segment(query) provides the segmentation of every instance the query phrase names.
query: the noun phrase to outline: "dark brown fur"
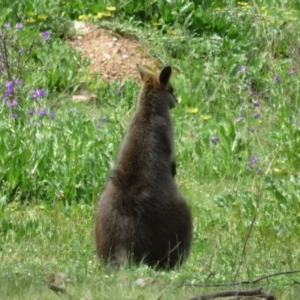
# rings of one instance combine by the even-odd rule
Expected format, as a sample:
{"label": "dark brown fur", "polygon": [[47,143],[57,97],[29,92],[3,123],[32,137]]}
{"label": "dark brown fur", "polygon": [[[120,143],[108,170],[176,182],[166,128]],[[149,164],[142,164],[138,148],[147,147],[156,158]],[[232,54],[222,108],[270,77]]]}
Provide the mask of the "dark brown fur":
{"label": "dark brown fur", "polygon": [[171,67],[165,67],[158,76],[137,65],[143,83],[137,104],[137,109],[130,123],[120,149],[119,154],[109,180],[99,200],[96,217],[96,246],[98,255],[106,264],[110,263],[118,265],[122,265],[130,258],[137,263],[142,261],[151,266],[156,266],[160,268],[171,268],[178,264],[182,263],[189,253],[192,235],[192,224],[191,215],[185,200],[173,179],[176,173],[174,139],[173,126],[169,110],[175,106],[177,101],[173,94],[173,89],[169,81],[171,74]]}

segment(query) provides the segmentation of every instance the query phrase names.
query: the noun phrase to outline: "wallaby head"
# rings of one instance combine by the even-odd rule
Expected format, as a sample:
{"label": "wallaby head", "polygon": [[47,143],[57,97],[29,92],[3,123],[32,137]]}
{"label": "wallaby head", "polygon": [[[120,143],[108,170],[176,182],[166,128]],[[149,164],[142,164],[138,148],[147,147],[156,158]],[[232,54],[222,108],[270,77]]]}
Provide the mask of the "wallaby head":
{"label": "wallaby head", "polygon": [[155,93],[157,98],[161,98],[168,102],[170,109],[176,106],[178,101],[174,95],[174,91],[172,86],[170,82],[170,78],[172,73],[172,68],[169,66],[164,67],[159,74],[155,74],[141,65],[137,64],[137,68],[140,74],[143,85],[142,87],[142,91],[145,90],[151,94]]}

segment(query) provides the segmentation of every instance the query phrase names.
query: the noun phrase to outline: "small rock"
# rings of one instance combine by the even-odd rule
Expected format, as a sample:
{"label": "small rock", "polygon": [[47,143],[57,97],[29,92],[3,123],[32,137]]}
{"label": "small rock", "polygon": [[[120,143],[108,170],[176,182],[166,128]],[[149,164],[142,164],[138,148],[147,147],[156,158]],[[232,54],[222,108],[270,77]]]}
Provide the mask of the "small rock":
{"label": "small rock", "polygon": [[151,278],[140,278],[138,279],[133,283],[137,286],[142,288],[143,287],[147,285],[152,284],[154,280]]}
{"label": "small rock", "polygon": [[89,32],[90,31],[86,23],[81,21],[73,21],[73,25],[76,31],[77,31],[81,34],[85,34]]}
{"label": "small rock", "polygon": [[80,89],[76,94],[72,96],[71,101],[76,102],[88,102],[92,99],[96,99],[98,97],[94,94],[91,94],[91,93],[83,89]]}
{"label": "small rock", "polygon": [[65,283],[70,283],[74,284],[74,282],[66,273],[60,272],[56,272],[58,273],[53,273],[47,276],[46,281],[49,283],[53,284],[57,284],[59,285]]}

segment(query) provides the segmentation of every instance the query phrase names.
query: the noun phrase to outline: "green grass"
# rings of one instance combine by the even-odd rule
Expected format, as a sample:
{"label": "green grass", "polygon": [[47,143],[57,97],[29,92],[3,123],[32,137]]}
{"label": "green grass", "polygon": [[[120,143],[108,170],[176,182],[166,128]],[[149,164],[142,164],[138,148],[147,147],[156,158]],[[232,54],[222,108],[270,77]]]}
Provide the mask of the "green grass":
{"label": "green grass", "polygon": [[[98,6],[92,1],[66,1],[64,6],[53,1],[7,2],[0,18],[1,29],[6,38],[7,49],[6,60],[1,59],[0,94],[4,94],[9,81],[20,79],[21,85],[15,85],[14,94],[0,106],[0,291],[1,299],[58,299],[57,295],[48,289],[43,279],[53,272],[65,272],[75,281],[74,285],[65,285],[66,290],[77,299],[186,299],[190,296],[222,289],[222,287],[199,287],[199,283],[229,283],[233,281],[252,280],[266,274],[300,269],[299,225],[300,219],[299,177],[300,173],[299,74],[300,67],[298,30],[300,21],[298,1],[264,1],[237,4],[232,1],[215,1],[212,7],[199,6],[197,1],[162,6],[160,1],[105,2]],[[105,83],[88,77],[88,61],[67,46],[62,38],[71,34],[70,21],[82,15],[95,15],[105,10],[106,5],[115,5],[117,9],[113,16],[94,21],[99,25],[135,36],[147,46],[151,54],[161,62],[172,65],[175,71],[172,81],[179,104],[172,112],[176,134],[177,172],[176,180],[187,199],[194,218],[194,239],[190,257],[181,269],[168,272],[157,272],[145,266],[132,266],[120,271],[104,269],[96,258],[93,237],[95,202],[105,183],[133,109],[140,86],[128,79],[121,82]],[[277,295],[279,299],[296,299],[300,297],[299,274],[272,277],[255,285]],[[80,86],[97,95],[96,101],[87,105],[70,103],[69,98]],[[23,30],[14,30],[16,22],[28,20],[31,12],[34,22],[27,22]],[[31,93],[39,89],[45,89],[47,95],[34,100]],[[245,240],[255,215],[256,219],[246,245]],[[45,31],[51,32],[49,40],[44,40],[40,34]],[[3,34],[0,38],[0,53],[3,57]],[[13,108],[8,105],[14,98],[18,103]],[[6,22],[10,23],[12,29],[2,29]],[[214,137],[219,138],[215,144],[210,141]],[[159,27],[153,26],[154,22],[162,23]],[[240,285],[241,290],[251,286]],[[119,86],[122,94],[115,93]],[[191,285],[181,285],[183,281]]]}

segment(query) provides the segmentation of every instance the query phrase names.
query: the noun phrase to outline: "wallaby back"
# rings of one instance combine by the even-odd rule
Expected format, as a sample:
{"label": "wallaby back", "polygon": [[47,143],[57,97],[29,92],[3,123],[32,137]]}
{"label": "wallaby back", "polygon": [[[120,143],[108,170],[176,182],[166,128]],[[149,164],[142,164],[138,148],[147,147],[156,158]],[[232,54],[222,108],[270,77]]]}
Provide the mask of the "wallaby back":
{"label": "wallaby back", "polygon": [[175,159],[174,132],[171,117],[169,112],[177,103],[170,81],[172,67],[166,67],[158,74],[154,74],[141,66],[137,65],[142,81],[142,87],[138,98],[136,111],[130,123],[120,148],[118,156],[106,187],[103,192],[98,203],[96,219],[96,244],[98,255],[105,263],[124,264],[130,256],[136,262],[144,262],[152,266],[157,266],[163,268],[170,268],[182,262],[189,253],[192,233],[192,226],[191,215],[185,200],[173,180],[176,173]]}

